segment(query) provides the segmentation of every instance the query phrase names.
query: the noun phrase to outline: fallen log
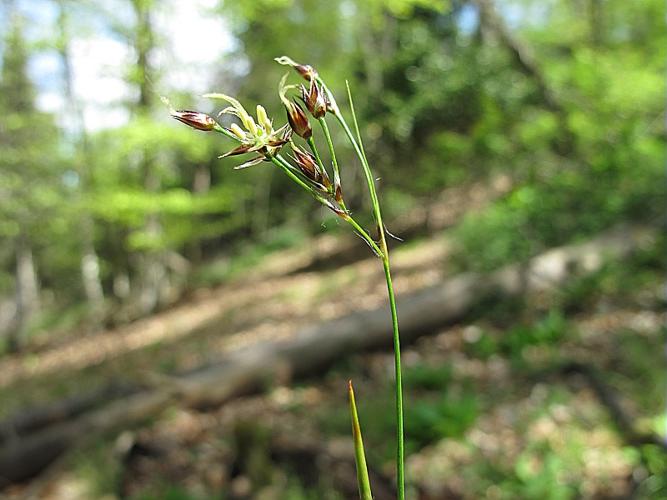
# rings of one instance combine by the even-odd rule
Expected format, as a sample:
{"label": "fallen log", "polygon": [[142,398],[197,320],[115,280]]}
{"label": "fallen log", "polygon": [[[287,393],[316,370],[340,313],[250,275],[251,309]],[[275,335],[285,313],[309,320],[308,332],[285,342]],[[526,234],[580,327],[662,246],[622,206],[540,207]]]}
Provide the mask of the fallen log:
{"label": "fallen log", "polygon": [[141,388],[116,383],[112,383],[107,386],[88,392],[63,399],[50,404],[34,407],[20,412],[0,422],[0,445],[8,441],[60,422],[71,419],[102,405],[112,400],[127,396]]}
{"label": "fallen log", "polygon": [[[218,405],[234,397],[258,390],[267,385],[323,370],[342,357],[363,350],[391,345],[391,327],[388,307],[355,313],[303,329],[289,340],[271,342],[238,350],[216,364],[189,375],[159,382],[153,388],[113,402],[103,408],[83,414],[67,422],[49,426],[29,435],[10,440],[0,448],[0,487],[35,476],[63,452],[80,441],[82,437],[109,432],[138,424],[158,414],[173,403],[198,408]],[[444,283],[398,298],[402,338],[405,343],[461,319],[474,306],[491,295],[512,297],[556,288],[575,276],[591,273],[601,268],[606,259],[623,259],[642,246],[651,243],[654,233],[648,229],[621,227],[606,233],[586,243],[558,248],[533,258],[528,264],[510,265],[490,274],[466,273],[447,280]]]}

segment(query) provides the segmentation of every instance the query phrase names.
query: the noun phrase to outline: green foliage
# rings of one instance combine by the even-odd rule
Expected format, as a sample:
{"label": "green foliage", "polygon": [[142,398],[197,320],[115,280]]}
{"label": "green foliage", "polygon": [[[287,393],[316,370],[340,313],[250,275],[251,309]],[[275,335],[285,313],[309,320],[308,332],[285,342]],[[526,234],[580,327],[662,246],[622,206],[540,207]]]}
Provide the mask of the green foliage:
{"label": "green foliage", "polygon": [[640,498],[661,498],[667,495],[667,454],[664,449],[656,445],[645,445],[640,448],[640,456],[646,468],[647,476],[639,483],[638,494]]}
{"label": "green foliage", "polygon": [[653,158],[650,163],[640,163],[646,167],[640,170],[633,165],[634,174],[629,178],[625,167],[610,167],[602,175],[593,168],[566,169],[536,184],[523,185],[482,213],[468,216],[456,232],[462,248],[458,258],[469,268],[488,271],[507,263],[525,260],[541,250],[566,243],[572,240],[595,234],[621,220],[635,219],[650,221],[659,215],[657,209],[661,195],[659,158]]}
{"label": "green foliage", "polygon": [[447,365],[438,366],[434,366],[427,364],[418,364],[405,370],[403,381],[405,385],[411,389],[433,391],[445,390],[452,379],[452,373],[451,366]]}
{"label": "green foliage", "polygon": [[460,384],[454,380],[451,365],[441,365],[419,364],[406,369],[403,379],[408,397],[406,401],[405,410],[407,450],[411,452],[444,438],[451,437],[460,437],[475,421],[479,413],[479,400],[473,392],[469,391],[467,383]]}
{"label": "green foliage", "polygon": [[81,478],[86,488],[86,494],[92,497],[101,497],[118,491],[119,483],[122,473],[121,465],[113,453],[113,448],[108,441],[99,441],[87,446],[74,454],[70,459],[73,463],[73,467],[77,472],[77,477]]}
{"label": "green foliage", "polygon": [[[435,366],[424,363],[404,368],[403,378],[406,397],[404,409],[405,413],[405,426],[406,452],[412,453],[429,444],[448,437],[461,437],[468,428],[473,425],[481,411],[479,399],[465,382],[454,380],[450,365]],[[387,436],[393,434],[395,425],[393,413],[386,410],[393,405],[394,393],[387,380],[385,386],[380,390],[364,393],[363,399],[359,399],[359,417],[363,427],[366,455],[369,463],[380,463],[392,460],[395,453],[392,442],[388,442]],[[321,427],[328,433],[349,435],[349,415],[344,408],[324,408],[318,415]],[[341,367],[336,370],[345,370],[347,374],[353,368],[349,366]]]}
{"label": "green foliage", "polygon": [[539,345],[551,345],[556,344],[565,337],[568,333],[569,326],[567,321],[560,312],[552,310],[547,316],[533,326],[528,327],[520,326],[513,328],[502,336],[500,343],[500,350],[511,357],[515,358],[524,356],[524,351],[527,347]]}
{"label": "green foliage", "polygon": [[[664,234],[659,234],[654,244],[641,249],[633,255],[622,262],[607,262],[598,272],[582,277],[576,278],[567,283],[559,293],[557,300],[561,309],[570,312],[577,312],[586,310],[602,298],[608,302],[626,306],[638,302],[637,292],[652,289],[657,290],[661,284],[661,278],[665,271],[665,265],[664,256],[667,251],[667,240]],[[658,305],[660,298],[654,297],[655,305]]]}
{"label": "green foliage", "polygon": [[[563,476],[567,469],[567,463],[558,456],[545,449],[528,451],[521,455],[515,466],[515,477],[513,481],[508,481],[502,484],[502,490],[508,498],[512,496],[521,498],[559,500],[577,498],[577,488],[563,481]],[[540,465],[535,466],[536,462]]]}
{"label": "green foliage", "polygon": [[530,325],[520,325],[512,327],[504,332],[497,334],[482,330],[478,336],[466,343],[465,348],[467,354],[474,357],[485,360],[496,354],[502,354],[517,363],[522,364],[526,362],[526,350],[533,347],[540,347],[544,348],[555,347],[564,339],[573,336],[571,326],[559,310],[550,310],[546,316],[535,323]]}
{"label": "green foliage", "polygon": [[486,361],[492,356],[498,353],[500,349],[498,340],[492,333],[482,330],[477,337],[469,341],[464,345],[464,349],[467,355]]}
{"label": "green foliage", "polygon": [[321,499],[326,500],[342,500],[342,496],[338,494],[330,489],[314,488],[309,488],[305,486],[297,479],[292,479],[289,483],[287,488],[284,492],[284,498],[290,500],[317,500]]}
{"label": "green foliage", "polygon": [[456,394],[446,390],[443,394],[415,401],[408,401],[405,411],[406,427],[406,437],[408,450],[415,451],[429,444],[448,437],[461,437],[464,433],[475,421],[480,411],[478,399],[473,393],[467,391],[462,394]]}
{"label": "green foliage", "polygon": [[163,484],[150,489],[150,491],[144,492],[130,497],[130,500],[204,500],[205,497],[199,495],[195,495],[187,491],[187,489],[181,486]]}
{"label": "green foliage", "polygon": [[[488,29],[483,30],[467,2],[420,0],[379,0],[367,1],[265,0],[257,2],[222,2],[210,15],[229,19],[237,42],[222,59],[223,73],[211,91],[238,92],[242,102],[261,102],[277,124],[285,120],[274,85],[284,71],[271,58],[288,53],[297,60],[314,64],[336,93],[344,88],[343,78],[349,76],[371,164],[377,165],[383,201],[389,220],[429,201],[444,187],[485,178],[492,171],[510,174],[515,190],[480,213],[468,216],[457,232],[462,248],[457,258],[460,268],[489,270],[515,260],[523,260],[546,248],[586,237],[625,219],[652,223],[661,216],[665,138],[661,120],[667,37],[658,20],[665,7],[657,0],[631,5],[620,0],[611,0],[582,15],[575,2],[519,0],[506,3],[515,37],[533,53],[540,78],[518,65],[510,50]],[[301,227],[306,220],[310,232],[320,231],[321,214],[313,209],[312,200],[293,196],[293,186],[264,165],[250,172],[232,172],[233,162],[215,159],[227,147],[226,139],[165,123],[167,111],[156,107],[157,88],[178,104],[193,101],[187,91],[171,92],[161,84],[150,57],[125,68],[138,101],[124,104],[133,118],[127,125],[90,136],[86,156],[54,128],[52,118],[34,110],[35,91],[25,68],[34,48],[24,41],[20,21],[7,28],[0,100],[2,110],[0,234],[12,239],[24,227],[36,240],[34,249],[45,287],[61,282],[71,302],[83,294],[78,280],[80,243],[67,235],[76,232],[81,212],[91,212],[95,224],[94,239],[107,289],[114,274],[129,271],[133,282],[140,271],[134,263],[138,255],[159,250],[207,257],[233,246],[243,251],[278,226]],[[144,20],[163,13],[157,2],[130,2],[137,22],[127,24],[100,7],[78,8],[71,11],[121,34],[139,52],[150,54],[167,42],[164,34],[155,32]],[[364,200],[355,188],[353,152],[343,143],[336,145],[351,204]],[[0,283],[7,292],[12,287],[10,255],[0,255]],[[84,155],[91,178],[76,180],[75,165]],[[210,175],[210,186],[198,192],[195,181],[203,171]],[[162,231],[147,229],[147,219],[158,218]],[[547,87],[556,105],[546,104],[541,86]],[[147,188],[147,164],[158,185]],[[49,230],[34,230],[47,214]]]}
{"label": "green foliage", "polygon": [[20,17],[13,16],[5,35],[2,71],[0,82],[0,111],[3,117],[0,127],[0,235],[12,239],[21,232],[37,236],[40,232],[42,241],[50,241],[49,227],[45,232],[35,230],[45,214],[57,217],[65,202],[65,192],[60,177],[63,173],[63,165],[58,159],[57,141],[58,135],[52,117],[37,110],[35,106],[35,90],[28,76],[28,63],[29,53],[23,33],[24,23]]}
{"label": "green foliage", "polygon": [[[591,30],[597,28],[596,20],[581,18],[572,3],[553,1],[550,14],[542,23],[527,24],[523,37],[535,41],[540,71],[545,72],[546,84],[554,90],[560,108],[555,113],[535,101],[531,83],[506,71],[482,83],[482,113],[478,116],[474,134],[476,158],[496,163],[511,160],[511,172],[516,184],[515,190],[483,213],[469,216],[458,233],[462,245],[461,258],[469,268],[489,270],[514,260],[522,260],[543,249],[593,234],[621,220],[654,221],[660,214],[659,207],[664,194],[665,137],[656,126],[663,100],[664,44],[654,53],[643,49],[644,29],[654,30],[654,23],[621,2],[606,3],[601,14],[607,20],[629,15],[625,28],[614,32],[605,21],[600,21],[603,32],[596,35],[597,43],[591,43]],[[640,11],[645,13],[657,8],[654,2],[647,2]],[[571,57],[560,57],[559,51],[565,46],[569,46]],[[665,33],[654,32],[658,40],[666,41]],[[536,3],[529,0],[524,7],[529,11]],[[563,141],[570,143],[563,157]]]}
{"label": "green foliage", "polygon": [[[649,415],[664,415],[664,395],[667,388],[667,377],[664,372],[656,374],[654,367],[660,365],[664,359],[663,350],[656,348],[658,338],[663,345],[667,336],[667,331],[664,327],[656,334],[649,336],[630,329],[624,329],[614,334],[613,338],[615,348],[624,355],[618,362],[615,373],[609,377],[611,382],[624,393],[632,391],[632,385],[636,384],[643,389],[634,396]],[[654,429],[646,428],[648,433]]]}

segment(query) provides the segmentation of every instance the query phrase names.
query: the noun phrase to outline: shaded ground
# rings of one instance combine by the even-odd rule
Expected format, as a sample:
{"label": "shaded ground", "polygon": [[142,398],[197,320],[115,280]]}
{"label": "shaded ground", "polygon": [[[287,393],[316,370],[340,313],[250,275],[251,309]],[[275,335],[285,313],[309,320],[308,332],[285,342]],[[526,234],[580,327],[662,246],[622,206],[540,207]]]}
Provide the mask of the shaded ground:
{"label": "shaded ground", "polygon": [[[590,363],[604,375],[626,411],[640,429],[651,430],[660,409],[653,393],[665,388],[665,380],[653,380],[654,387],[645,387],[652,374],[651,363],[661,363],[661,353],[655,349],[665,317],[661,313],[631,308],[601,313],[581,314],[568,320],[553,316],[540,318],[535,329],[553,330],[558,338],[489,353],[482,346],[489,339],[501,343],[516,333],[486,321],[457,326],[423,338],[404,352],[407,399],[408,472],[415,498],[631,498],[662,498],[642,454],[654,451],[631,446],[587,381],[579,375],[566,375],[557,369],[563,362],[575,360]],[[230,498],[353,498],[340,492],[341,485],[353,477],[345,387],[348,376],[354,378],[368,452],[378,487],[391,486],[393,463],[391,388],[393,360],[389,353],[370,353],[343,360],[323,378],[294,385],[272,387],[265,395],[247,397],[208,412],[175,408],[144,428],[125,431],[121,436],[86,447],[59,464],[53,477],[40,485],[40,497],[75,499],[107,494],[136,498],[214,498],[216,490],[232,491]],[[638,356],[627,357],[625,351],[633,349]]]}
{"label": "shaded ground", "polygon": [[[658,478],[667,467],[667,457],[653,445],[638,445],[621,429],[586,378],[561,370],[567,363],[579,362],[598,371],[639,434],[660,432],[665,383],[661,342],[665,317],[659,279],[650,265],[627,263],[570,286],[555,296],[532,296],[526,304],[506,303],[486,304],[461,325],[422,338],[404,351],[409,474],[415,498],[660,498],[667,485]],[[378,499],[391,498],[393,467],[392,355],[388,353],[369,353],[342,360],[323,377],[288,386],[267,386],[267,392],[203,412],[175,407],[141,428],[91,443],[58,461],[52,471],[34,483],[8,491],[9,497],[19,498],[32,491],[39,498],[218,498],[221,490],[230,491],[228,498],[351,498],[354,482],[345,386],[348,378],[354,379]],[[215,289],[196,291],[191,300],[163,313],[115,330],[55,344],[32,355],[0,360],[0,414],[6,415],[25,405],[52,400],[112,381],[138,381],[194,369],[238,348],[271,339],[291,336],[302,326],[357,310],[375,308],[387,299],[380,263],[370,256],[335,269],[308,264],[308,247],[271,256],[237,279]],[[439,282],[453,270],[447,264],[453,243],[439,234],[398,246],[392,256],[398,295]],[[318,239],[319,256],[327,255],[331,238]]]}

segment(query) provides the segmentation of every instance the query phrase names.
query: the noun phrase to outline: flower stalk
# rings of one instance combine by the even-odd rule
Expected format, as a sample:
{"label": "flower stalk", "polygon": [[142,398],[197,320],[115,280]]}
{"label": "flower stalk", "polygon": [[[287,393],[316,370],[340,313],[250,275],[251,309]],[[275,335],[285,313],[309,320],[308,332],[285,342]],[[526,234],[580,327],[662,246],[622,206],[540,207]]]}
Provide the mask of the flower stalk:
{"label": "flower stalk", "polygon": [[[333,94],[313,66],[296,63],[287,56],[275,59],[281,64],[291,67],[309,83],[308,87],[287,84],[288,73],[280,80],[279,97],[286,111],[288,124],[276,129],[263,106],[258,105],[256,109],[257,122],[235,98],[222,94],[208,94],[204,97],[222,100],[231,105],[219,112],[235,117],[239,122],[225,128],[209,115],[195,111],[175,111],[166,101],[174,118],[197,130],[218,132],[240,144],[220,157],[225,157],[253,153],[254,157],[235,168],[245,168],[265,162],[269,162],[284,172],[290,179],[307,192],[318,202],[332,211],[345,222],[367,243],[382,262],[387,287],[392,323],[395,370],[396,436],[397,440],[396,461],[397,500],[405,500],[403,399],[401,369],[399,325],[385,230],[373,175],[364,150],[349,86],[347,88],[349,103],[356,137],[339,109]],[[361,164],[368,190],[378,235],[378,242],[355,219],[344,202],[339,165],[332,138],[326,119],[326,113],[332,113],[344,132]],[[360,495],[363,500],[372,499],[353,390],[350,382],[349,392]],[[333,177],[332,182],[317,148],[310,123],[305,111],[288,93],[295,90],[300,91],[300,97],[307,110],[319,123],[331,157]],[[305,141],[312,154],[295,144],[298,137]],[[288,146],[292,154],[283,155],[282,150]]]}
{"label": "flower stalk", "polygon": [[392,281],[389,254],[386,239],[386,232],[376,191],[373,175],[367,160],[363,146],[349,86],[346,81],[349,102],[358,142],[354,138],[344,118],[340,112],[334,113],[340,123],[357,154],[362,165],[369,192],[380,241],[381,257],[387,287],[391,316],[392,325],[395,371],[395,408],[397,425],[396,430],[397,448],[396,452],[397,488],[397,496],[399,500],[405,500],[404,431],[403,394],[399,326],[395,294]]}
{"label": "flower stalk", "polygon": [[[300,74],[313,85],[319,84],[321,89],[324,94],[328,110],[335,116],[345,133],[361,163],[368,189],[379,238],[379,252],[376,252],[382,261],[387,288],[391,314],[395,365],[395,405],[397,425],[396,431],[397,441],[396,459],[397,481],[397,495],[399,500],[404,500],[405,496],[404,447],[404,427],[402,381],[402,376],[400,350],[400,338],[396,303],[391,274],[389,255],[386,239],[386,232],[382,217],[380,205],[375,186],[374,178],[363,147],[349,86],[346,81],[348,97],[354,125],[357,137],[355,138],[337,104],[333,94],[316,71],[304,73],[303,65],[298,64],[288,58],[277,58],[280,64],[292,66]],[[336,157],[325,120],[322,116],[319,120],[332,152],[332,158]],[[334,185],[338,177],[338,166],[334,159]]]}

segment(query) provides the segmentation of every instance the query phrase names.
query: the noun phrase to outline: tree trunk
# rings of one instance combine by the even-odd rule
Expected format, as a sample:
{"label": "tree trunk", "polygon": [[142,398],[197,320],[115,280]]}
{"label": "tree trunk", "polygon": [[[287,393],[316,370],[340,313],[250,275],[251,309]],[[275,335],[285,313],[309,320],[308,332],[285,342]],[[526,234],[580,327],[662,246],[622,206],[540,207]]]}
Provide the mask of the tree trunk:
{"label": "tree trunk", "polygon": [[[146,250],[139,261],[141,265],[140,274],[141,283],[139,299],[139,306],[141,315],[149,314],[158,308],[165,300],[169,285],[169,278],[164,260],[165,251],[158,247]],[[145,179],[144,186],[147,193],[157,193],[160,189],[160,179],[155,171],[153,159],[146,156],[144,160]],[[163,232],[162,224],[158,213],[149,213],[144,230],[147,234],[150,242],[159,241]]]}
{"label": "tree trunk", "polygon": [[[210,166],[205,163],[201,163],[196,166],[192,184],[192,192],[196,195],[205,195],[209,191],[211,183],[211,173]],[[203,256],[202,241],[198,238],[194,238],[187,244],[187,256],[193,266],[197,266],[202,260]],[[197,223],[201,221],[195,219],[192,223]],[[196,218],[198,216],[192,216]]]}
{"label": "tree trunk", "polygon": [[28,238],[22,231],[15,241],[15,256],[16,260],[15,277],[16,301],[16,310],[14,323],[8,338],[8,350],[15,353],[20,350],[24,334],[30,323],[39,309],[39,287],[37,275],[34,263],[32,249]]}
{"label": "tree trunk", "polygon": [[592,47],[600,47],[604,41],[604,21],[602,0],[589,0],[588,6],[589,10],[589,19],[591,43]]}
{"label": "tree trunk", "polygon": [[[154,36],[151,19],[151,2],[139,0],[131,0],[136,18],[135,49],[137,54],[136,67],[139,95],[135,110],[139,116],[149,116],[152,109],[153,99],[150,87],[152,80],[152,68],[150,62],[150,55],[154,47]],[[152,312],[167,300],[169,289],[169,276],[164,260],[164,251],[159,248],[153,248],[144,252],[141,260],[139,301],[140,314],[145,315]],[[150,151],[143,151],[144,190],[148,193],[159,193],[161,186],[161,179],[155,167],[155,162]],[[146,220],[145,230],[151,241],[159,241],[163,231],[159,213],[149,213]]]}
{"label": "tree trunk", "polygon": [[77,417],[115,399],[128,396],[141,390],[138,386],[123,385],[112,382],[112,383],[100,389],[75,395],[49,404],[37,406],[20,412],[0,422],[0,445],[30,434],[52,425]]}
{"label": "tree trunk", "polygon": [[95,250],[92,236],[93,232],[93,220],[89,217],[84,217],[81,223],[82,233],[82,242],[81,273],[84,292],[89,306],[91,315],[96,327],[100,326],[103,320],[104,314],[104,294],[102,284],[100,278],[100,268],[98,255]]}
{"label": "tree trunk", "polygon": [[[79,176],[79,184],[77,188],[78,197],[88,189],[90,176],[88,169],[88,144],[82,108],[74,93],[73,82],[73,76],[69,46],[69,39],[68,20],[65,3],[59,0],[60,49],[60,55],[63,66],[64,83],[67,106],[70,110],[73,119],[70,123],[74,140],[78,145],[80,158],[76,165],[76,169]],[[81,252],[81,261],[80,266],[83,289],[90,309],[91,317],[96,328],[102,325],[104,312],[104,294],[100,276],[100,270],[99,259],[94,247],[94,222],[91,216],[87,211],[82,209],[80,213],[78,234],[80,238]]]}

